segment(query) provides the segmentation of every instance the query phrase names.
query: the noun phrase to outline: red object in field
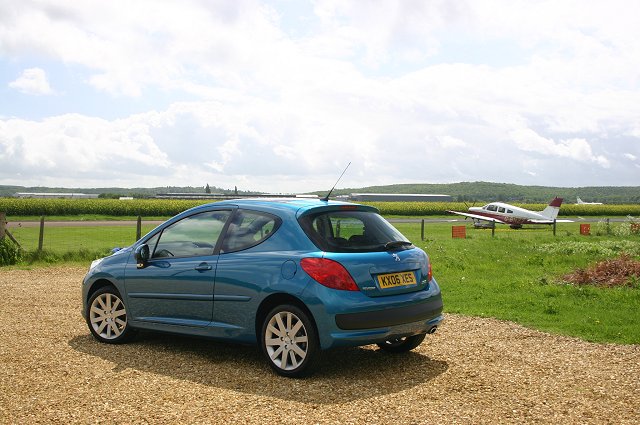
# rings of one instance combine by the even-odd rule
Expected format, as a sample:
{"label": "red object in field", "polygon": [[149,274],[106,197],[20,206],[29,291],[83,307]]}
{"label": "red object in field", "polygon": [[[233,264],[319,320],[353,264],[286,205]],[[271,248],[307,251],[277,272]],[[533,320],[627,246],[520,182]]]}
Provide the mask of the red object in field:
{"label": "red object in field", "polygon": [[580,224],[580,234],[583,235],[590,235],[590,224]]}
{"label": "red object in field", "polygon": [[464,226],[452,226],[452,238],[466,238],[466,227]]}

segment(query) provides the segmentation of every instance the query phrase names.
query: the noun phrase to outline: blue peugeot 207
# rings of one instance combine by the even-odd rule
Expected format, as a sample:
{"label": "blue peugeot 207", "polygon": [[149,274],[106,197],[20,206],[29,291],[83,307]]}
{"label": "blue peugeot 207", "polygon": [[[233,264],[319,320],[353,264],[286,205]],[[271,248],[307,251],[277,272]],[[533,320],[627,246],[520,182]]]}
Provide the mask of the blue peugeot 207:
{"label": "blue peugeot 207", "polygon": [[377,213],[374,207],[343,202],[295,198],[291,199],[250,199],[222,201],[192,208],[166,221],[131,246],[92,263],[82,285],[83,313],[91,333],[102,343],[123,343],[138,329],[177,333],[259,345],[269,365],[280,375],[296,377],[308,374],[318,362],[321,350],[337,347],[377,344],[383,350],[398,353],[414,349],[424,340],[426,334],[434,332],[443,318],[440,289],[432,275],[430,258]]}

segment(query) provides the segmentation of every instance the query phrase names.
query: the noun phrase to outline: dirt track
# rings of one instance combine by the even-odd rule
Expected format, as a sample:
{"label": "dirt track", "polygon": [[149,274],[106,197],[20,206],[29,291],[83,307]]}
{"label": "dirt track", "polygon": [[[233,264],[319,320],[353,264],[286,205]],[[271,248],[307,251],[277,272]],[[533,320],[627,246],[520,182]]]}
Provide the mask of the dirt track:
{"label": "dirt track", "polygon": [[153,423],[390,423],[640,423],[640,346],[601,345],[537,332],[507,322],[450,315],[439,331],[427,339],[415,352],[400,356],[387,355],[369,347],[326,352],[319,372],[307,380],[284,379],[272,374],[255,348],[155,334],[142,334],[131,344],[115,346],[96,343],[80,316],[80,282],[85,270],[76,268],[50,268],[29,270],[0,270],[0,423],[74,422]]}

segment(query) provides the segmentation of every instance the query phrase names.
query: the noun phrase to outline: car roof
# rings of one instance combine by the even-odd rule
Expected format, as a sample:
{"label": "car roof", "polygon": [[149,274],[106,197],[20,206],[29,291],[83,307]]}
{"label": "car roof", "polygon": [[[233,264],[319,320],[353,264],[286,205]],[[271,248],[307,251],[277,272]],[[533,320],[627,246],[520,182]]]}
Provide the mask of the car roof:
{"label": "car roof", "polygon": [[197,207],[199,209],[213,206],[218,207],[227,206],[237,206],[241,208],[256,209],[267,211],[279,211],[283,213],[294,214],[298,216],[304,215],[312,210],[320,209],[335,210],[339,210],[343,207],[348,207],[360,210],[366,210],[378,212],[376,208],[348,202],[317,199],[309,198],[242,198],[240,199],[226,200],[207,204]]}

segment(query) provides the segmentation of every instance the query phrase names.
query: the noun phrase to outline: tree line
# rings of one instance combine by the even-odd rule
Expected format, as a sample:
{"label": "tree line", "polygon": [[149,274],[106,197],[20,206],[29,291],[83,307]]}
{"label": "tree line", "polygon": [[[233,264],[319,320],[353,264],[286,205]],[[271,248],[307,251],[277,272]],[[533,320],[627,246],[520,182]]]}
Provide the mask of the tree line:
{"label": "tree line", "polygon": [[333,194],[366,193],[389,193],[444,194],[452,196],[457,202],[484,202],[495,201],[525,203],[547,203],[556,196],[564,198],[565,204],[576,203],[579,196],[584,202],[600,202],[608,204],[631,204],[640,203],[640,186],[607,186],[597,187],[593,186],[572,188],[539,186],[526,186],[504,183],[480,182],[462,182],[446,184],[402,184],[335,190]]}

